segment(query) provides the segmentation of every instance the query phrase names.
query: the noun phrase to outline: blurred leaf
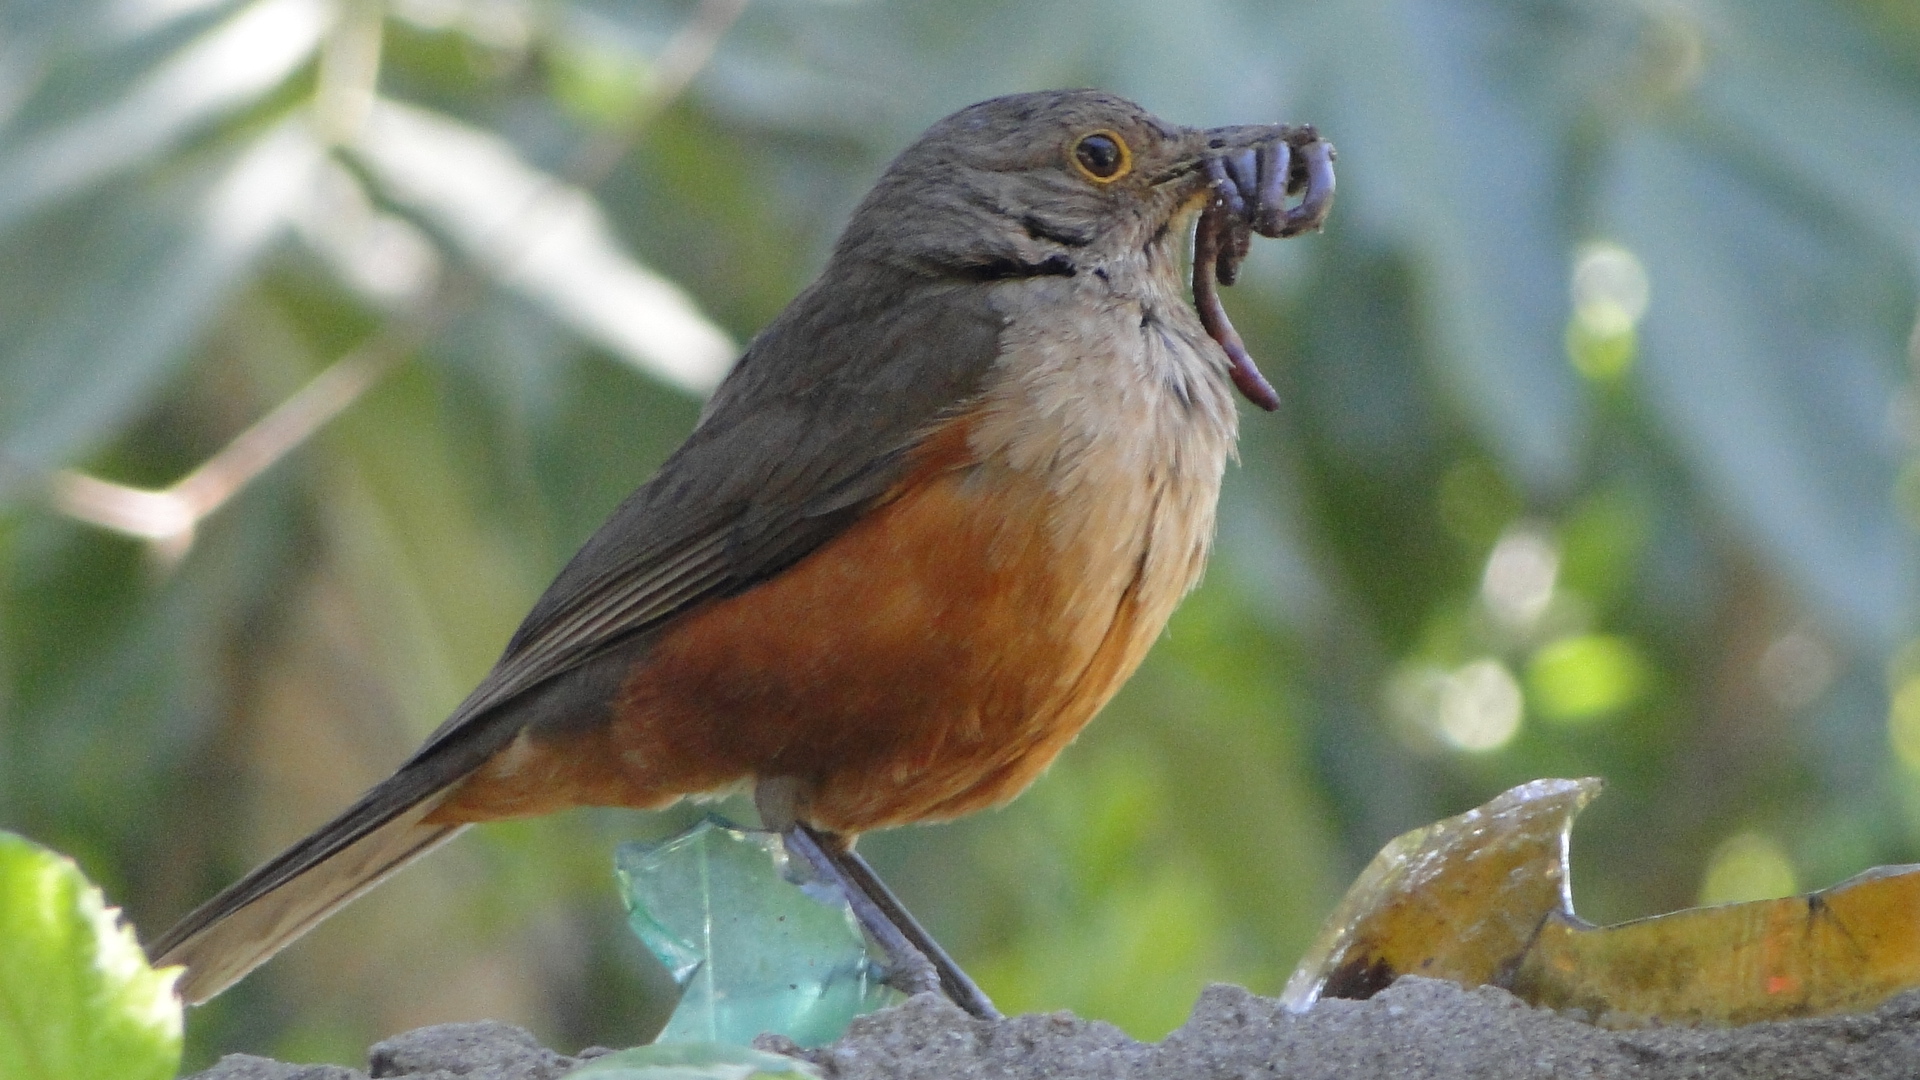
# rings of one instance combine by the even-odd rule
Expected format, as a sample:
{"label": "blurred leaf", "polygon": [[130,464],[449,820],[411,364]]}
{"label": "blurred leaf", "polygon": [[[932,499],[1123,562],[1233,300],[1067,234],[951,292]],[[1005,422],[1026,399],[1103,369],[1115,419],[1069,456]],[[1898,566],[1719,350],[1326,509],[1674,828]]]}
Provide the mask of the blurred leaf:
{"label": "blurred leaf", "polygon": [[152,970],[133,935],[73,862],[10,833],[0,832],[0,954],[6,957],[0,977],[0,1072],[13,1080],[170,1080],[179,1064],[183,1007],[171,989],[177,970]]}
{"label": "blurred leaf", "polygon": [[1187,868],[1164,866],[1144,880],[1127,880],[1102,898],[1097,908],[1021,943],[1020,947],[975,963],[973,974],[1001,1008],[1017,1013],[1067,1008],[1107,1020],[1141,1039],[1160,1039],[1183,1022],[1215,962],[1221,921],[1218,900],[1211,895],[1206,878]]}
{"label": "blurred leaf", "polygon": [[624,254],[591,196],[525,164],[507,141],[440,115],[390,101],[379,102],[354,147],[392,197],[421,211],[498,278],[545,305],[580,332],[657,377],[689,390],[710,390],[734,358],[737,349],[726,335],[701,315],[687,294]]}
{"label": "blurred leaf", "polygon": [[1890,52],[1891,38],[1859,20],[1839,16],[1832,5],[1806,0],[1765,0],[1752,5],[1746,19],[1711,24],[1718,33],[1701,87],[1702,107],[1724,118],[1745,144],[1741,149],[1794,174],[1790,182],[1796,199],[1842,208],[1856,223],[1905,248],[1905,271],[1910,278],[1920,266],[1920,220],[1912,212],[1912,195],[1920,176],[1920,62]]}
{"label": "blurred leaf", "polygon": [[86,114],[21,135],[0,130],[0,231],[52,200],[69,199],[104,178],[165,151],[217,117],[246,107],[287,78],[314,50],[327,23],[327,6],[320,0],[257,0],[159,63],[125,92]]}
{"label": "blurred leaf", "polygon": [[[273,129],[221,164],[210,184],[175,185],[149,196],[116,200],[104,209],[84,205],[0,243],[0,426],[0,458],[16,469],[46,470],[84,454],[143,407],[180,363],[252,262],[278,234],[309,191],[321,151],[297,124]],[[49,259],[46,245],[57,235],[63,249]]]}
{"label": "blurred leaf", "polygon": [[1420,260],[1420,286],[1443,358],[1441,373],[1462,409],[1486,430],[1514,468],[1533,486],[1565,485],[1573,473],[1586,423],[1580,387],[1560,362],[1567,238],[1555,193],[1560,183],[1555,146],[1577,103],[1560,85],[1547,92],[1526,74],[1537,66],[1577,69],[1578,33],[1527,33],[1529,16],[1520,6],[1477,0],[1442,7],[1424,3],[1351,4],[1329,25],[1344,77],[1365,81],[1333,90],[1324,129],[1341,150],[1343,203],[1348,228],[1381,230],[1410,245]]}
{"label": "blurred leaf", "polygon": [[[1212,874],[1200,872],[1189,852],[1175,852],[1151,861],[1142,858],[1172,816],[1164,764],[1135,751],[1103,754],[1071,774],[1054,776],[1022,807],[1047,819],[1044,847],[1028,830],[1017,845],[1001,839],[988,864],[1001,875],[1025,886],[1022,909],[1003,948],[970,966],[977,980],[1002,1009],[1018,1012],[1064,1007],[1112,1021],[1142,1039],[1160,1038],[1180,1024],[1224,948],[1224,918]],[[1140,986],[1158,987],[1154,994],[1137,993]]]}
{"label": "blurred leaf", "polygon": [[1902,324],[1889,324],[1889,306],[1911,319],[1912,280],[1871,240],[1816,220],[1820,213],[1671,138],[1648,134],[1623,144],[1610,207],[1623,239],[1646,262],[1653,290],[1637,377],[1709,493],[1746,524],[1760,547],[1843,627],[1869,645],[1888,649],[1912,619],[1913,543],[1890,498],[1898,465],[1898,445],[1887,426],[1887,407],[1896,390]]}

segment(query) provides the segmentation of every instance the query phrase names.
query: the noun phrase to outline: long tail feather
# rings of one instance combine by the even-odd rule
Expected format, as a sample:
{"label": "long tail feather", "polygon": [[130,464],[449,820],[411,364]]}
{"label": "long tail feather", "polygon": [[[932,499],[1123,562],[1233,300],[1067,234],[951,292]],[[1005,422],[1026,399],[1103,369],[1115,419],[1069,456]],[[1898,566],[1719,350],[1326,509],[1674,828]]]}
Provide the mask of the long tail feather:
{"label": "long tail feather", "polygon": [[156,965],[185,965],[177,990],[188,1003],[197,1004],[215,996],[334,912],[390,875],[460,832],[464,825],[423,822],[443,799],[449,787],[403,772],[375,788],[345,813],[206,902],[151,944]]}

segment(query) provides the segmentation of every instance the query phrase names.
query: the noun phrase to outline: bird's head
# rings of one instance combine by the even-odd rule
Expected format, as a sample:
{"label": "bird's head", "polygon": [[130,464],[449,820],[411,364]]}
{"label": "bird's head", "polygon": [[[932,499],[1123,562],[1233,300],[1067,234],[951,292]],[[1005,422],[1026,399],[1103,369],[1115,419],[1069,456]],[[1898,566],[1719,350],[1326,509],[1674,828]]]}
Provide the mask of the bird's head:
{"label": "bird's head", "polygon": [[[1300,129],[1268,124],[1198,129],[1166,123],[1125,98],[1094,90],[1059,90],[1010,95],[970,106],[935,124],[896,158],[856,212],[839,245],[840,252],[937,275],[1018,276],[1023,273],[1055,273],[1133,252],[1163,240],[1216,196],[1224,168],[1244,159],[1246,170],[1233,193],[1252,201],[1258,182],[1254,161],[1260,148],[1300,143]],[[1307,180],[1303,160],[1289,160],[1278,197],[1301,190]]]}
{"label": "bird's head", "polygon": [[1252,232],[1285,237],[1319,227],[1332,197],[1331,149],[1310,128],[1255,124],[1200,130],[1167,123],[1126,99],[1095,90],[1060,90],[1011,95],[972,105],[935,124],[895,160],[856,211],[836,250],[836,259],[886,267],[936,280],[991,281],[1088,273],[1153,275],[1170,291],[1177,289],[1178,257],[1196,214],[1204,213],[1194,287],[1203,320],[1233,361],[1235,380],[1258,403],[1272,408],[1272,391],[1258,378],[1211,291],[1215,277],[1228,284]]}

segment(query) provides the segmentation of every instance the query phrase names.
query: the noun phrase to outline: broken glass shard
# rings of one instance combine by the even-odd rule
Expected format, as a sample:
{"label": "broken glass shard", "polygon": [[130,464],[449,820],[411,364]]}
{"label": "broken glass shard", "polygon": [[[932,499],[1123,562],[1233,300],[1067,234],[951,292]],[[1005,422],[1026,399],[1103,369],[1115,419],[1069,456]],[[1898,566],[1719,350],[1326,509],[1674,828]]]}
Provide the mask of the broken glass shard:
{"label": "broken glass shard", "polygon": [[1793,1017],[1869,1011],[1896,994],[1920,986],[1920,934],[1913,915],[1920,907],[1920,866],[1875,867],[1829,889],[1800,896],[1690,909],[1606,927],[1586,925],[1568,912],[1553,912],[1509,979],[1510,990],[1530,1003],[1579,1012],[1603,1027],[1628,1028],[1657,1024],[1734,1025]]}
{"label": "broken glass shard", "polygon": [[1506,987],[1524,1002],[1562,1010],[1606,1027],[1627,1028],[1660,1024],[1727,1025],[1868,1010],[1920,983],[1920,866],[1879,867],[1826,890],[1793,897],[1690,909],[1606,927],[1587,924],[1573,913],[1568,885],[1568,835],[1574,816],[1600,789],[1596,780],[1541,780],[1512,789],[1479,808],[1403,835],[1388,844],[1355,882],[1288,983],[1282,1001],[1297,1012],[1323,997],[1366,998],[1406,973]]}
{"label": "broken glass shard", "polygon": [[1573,818],[1603,787],[1599,780],[1544,779],[1516,787],[1475,809],[1402,835],[1385,846],[1350,888],[1289,980],[1281,999],[1292,1011],[1303,1011],[1321,997],[1366,998],[1406,973],[1449,979],[1471,987],[1494,981],[1515,964],[1551,911],[1572,912],[1565,856]]}
{"label": "broken glass shard", "polygon": [[565,1080],[737,1080],[818,1080],[820,1073],[805,1062],[744,1047],[709,1043],[680,1043],[632,1048],[593,1058],[565,1075]]}
{"label": "broken glass shard", "polygon": [[744,1045],[763,1032],[783,1035],[803,1046],[819,1046],[838,1038],[852,1018],[901,1000],[901,995],[880,983],[882,973],[843,895],[832,884],[790,881],[788,858],[778,834],[744,829],[712,817],[659,844],[622,844],[616,855],[616,868],[631,927],[682,988],[682,998],[657,1043],[704,1042]]}

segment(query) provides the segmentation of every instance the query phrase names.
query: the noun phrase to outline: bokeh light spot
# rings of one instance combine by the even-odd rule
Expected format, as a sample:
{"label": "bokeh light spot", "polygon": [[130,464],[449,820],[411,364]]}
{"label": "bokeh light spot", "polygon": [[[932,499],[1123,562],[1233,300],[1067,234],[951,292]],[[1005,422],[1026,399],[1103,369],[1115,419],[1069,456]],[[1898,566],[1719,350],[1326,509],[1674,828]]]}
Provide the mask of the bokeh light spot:
{"label": "bokeh light spot", "polygon": [[1650,297],[1650,284],[1640,260],[1627,249],[1613,243],[1597,242],[1583,247],[1576,258],[1571,287],[1576,317],[1598,333],[1616,333],[1631,329],[1645,313]]}
{"label": "bokeh light spot", "polygon": [[1618,380],[1630,370],[1637,356],[1637,334],[1632,328],[1612,333],[1598,334],[1585,322],[1576,320],[1569,325],[1566,337],[1566,349],[1570,362],[1578,373],[1597,383],[1610,383]]}
{"label": "bokeh light spot", "polygon": [[1825,692],[1835,677],[1837,662],[1832,649],[1817,637],[1805,631],[1795,630],[1782,635],[1768,646],[1760,658],[1758,675],[1761,686],[1775,703],[1786,709],[1800,709],[1810,705]]}
{"label": "bokeh light spot", "polygon": [[1552,600],[1560,563],[1559,548],[1544,532],[1534,527],[1522,525],[1510,529],[1500,537],[1489,556],[1482,582],[1482,598],[1489,612],[1503,624],[1518,629],[1530,628],[1546,611]]}
{"label": "bokeh light spot", "polygon": [[1742,831],[1722,842],[1711,856],[1700,887],[1699,902],[1706,905],[1769,899],[1794,895],[1799,891],[1796,874],[1791,860],[1779,842],[1769,835],[1756,831]]}
{"label": "bokeh light spot", "polygon": [[1480,752],[1495,750],[1507,744],[1519,732],[1523,711],[1523,697],[1518,683],[1502,662],[1488,658],[1470,662],[1451,674],[1438,694],[1436,726],[1441,736],[1451,745],[1462,750]]}
{"label": "bokeh light spot", "polygon": [[1647,666],[1638,649],[1627,639],[1610,635],[1591,634],[1568,637],[1550,643],[1537,652],[1528,668],[1528,688],[1531,702],[1542,717],[1563,722],[1577,722],[1598,718],[1622,709],[1637,700],[1647,684]]}
{"label": "bokeh light spot", "polygon": [[1633,253],[1614,243],[1596,242],[1584,246],[1576,256],[1570,286],[1574,312],[1567,334],[1568,355],[1575,369],[1595,382],[1616,380],[1629,370],[1637,352],[1636,326],[1646,310],[1650,299],[1650,284],[1643,265]]}
{"label": "bokeh light spot", "polygon": [[1920,773],[1920,676],[1912,676],[1899,683],[1893,692],[1889,718],[1889,734],[1894,751],[1902,763],[1910,769]]}

